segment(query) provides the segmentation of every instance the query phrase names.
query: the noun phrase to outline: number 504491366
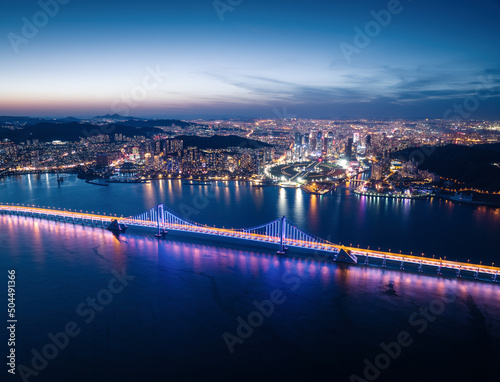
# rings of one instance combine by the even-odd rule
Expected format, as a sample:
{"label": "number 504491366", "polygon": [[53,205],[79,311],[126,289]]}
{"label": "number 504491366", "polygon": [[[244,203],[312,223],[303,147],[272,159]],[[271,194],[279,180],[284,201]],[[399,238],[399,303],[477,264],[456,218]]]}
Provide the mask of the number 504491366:
{"label": "number 504491366", "polygon": [[8,312],[9,318],[13,319],[15,316],[15,270],[9,270],[8,273]]}

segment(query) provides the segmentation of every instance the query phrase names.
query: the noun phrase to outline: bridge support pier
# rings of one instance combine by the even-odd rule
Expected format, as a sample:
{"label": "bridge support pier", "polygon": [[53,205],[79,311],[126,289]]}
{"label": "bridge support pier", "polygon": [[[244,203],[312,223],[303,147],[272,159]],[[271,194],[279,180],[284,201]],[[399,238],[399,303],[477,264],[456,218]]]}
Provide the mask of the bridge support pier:
{"label": "bridge support pier", "polygon": [[160,230],[159,230],[157,234],[154,235],[159,238],[163,238],[168,232],[166,230],[162,229]]}
{"label": "bridge support pier", "polygon": [[440,263],[437,270],[437,275],[441,275],[442,273],[441,274],[442,263]]}
{"label": "bridge support pier", "polygon": [[494,276],[493,278],[493,282],[497,282],[497,279],[498,271],[497,271]]}
{"label": "bridge support pier", "polygon": [[365,265],[369,265],[369,257],[367,254],[364,262]]}
{"label": "bridge support pier", "polygon": [[404,257],[401,261],[400,270],[404,270]]}
{"label": "bridge support pier", "polygon": [[476,279],[478,279],[479,271],[479,267],[474,273],[474,279],[478,280]]}
{"label": "bridge support pier", "polygon": [[421,267],[423,267],[423,263],[421,260],[418,270],[418,272],[423,272],[423,268]]}
{"label": "bridge support pier", "polygon": [[384,268],[386,268],[386,255],[384,255],[382,266]]}
{"label": "bridge support pier", "polygon": [[461,274],[461,266],[460,266],[457,272],[457,277],[459,277],[460,279],[461,275],[460,272]]}

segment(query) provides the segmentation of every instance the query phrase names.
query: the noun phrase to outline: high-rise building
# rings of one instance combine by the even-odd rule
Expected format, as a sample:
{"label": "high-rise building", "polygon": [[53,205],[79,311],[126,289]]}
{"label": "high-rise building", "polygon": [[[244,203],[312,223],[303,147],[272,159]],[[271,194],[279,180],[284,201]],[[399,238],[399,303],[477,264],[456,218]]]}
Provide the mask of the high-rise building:
{"label": "high-rise building", "polygon": [[165,155],[177,153],[182,152],[183,148],[183,142],[182,140],[174,139],[166,139],[161,141],[161,152]]}
{"label": "high-rise building", "polygon": [[361,135],[357,132],[353,134],[353,143],[355,143],[359,142],[360,136]]}
{"label": "high-rise building", "polygon": [[297,147],[301,146],[302,142],[300,141],[302,140],[301,135],[299,132],[296,132],[295,135],[295,146]]}
{"label": "high-rise building", "polygon": [[[310,152],[310,140],[309,135],[305,134],[303,137],[303,143],[304,151]],[[306,154],[305,152],[304,154]]]}
{"label": "high-rise building", "polygon": [[[272,162],[273,158],[273,151],[268,148],[262,148],[257,151],[257,162],[258,174],[263,174],[264,169],[265,165]],[[292,159],[290,158],[292,157],[288,158],[287,154],[287,159]],[[288,154],[288,150],[287,153]]]}
{"label": "high-rise building", "polygon": [[334,136],[333,132],[329,132],[328,135],[327,153],[328,154],[333,154],[334,148]]}
{"label": "high-rise building", "polygon": [[367,135],[365,138],[366,147],[369,148],[367,147],[371,147],[371,135]]}
{"label": "high-rise building", "polygon": [[294,152],[296,157],[300,157],[302,150],[303,152],[302,145],[302,137],[300,133],[296,131],[295,135]]}
{"label": "high-rise building", "polygon": [[323,145],[322,152],[326,154],[328,153],[329,141],[330,143],[331,138],[329,138],[326,134],[323,140]]}
{"label": "high-rise building", "polygon": [[323,135],[321,131],[318,131],[317,134],[317,138],[316,136],[317,141],[316,146],[316,150],[317,152],[321,152],[323,148]]}
{"label": "high-rise building", "polygon": [[345,155],[347,160],[350,161],[352,160],[352,154],[353,138],[349,137],[347,141],[347,143],[345,147]]}

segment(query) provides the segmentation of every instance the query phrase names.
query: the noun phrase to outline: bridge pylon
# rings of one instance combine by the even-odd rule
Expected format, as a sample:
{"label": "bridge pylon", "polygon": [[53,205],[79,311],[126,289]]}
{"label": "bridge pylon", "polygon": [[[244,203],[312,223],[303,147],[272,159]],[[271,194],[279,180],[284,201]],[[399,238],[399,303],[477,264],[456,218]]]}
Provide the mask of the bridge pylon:
{"label": "bridge pylon", "polygon": [[284,241],[286,234],[286,218],[284,215],[279,221],[279,234],[280,240],[279,249],[276,254],[284,255],[287,249],[284,245]]}
{"label": "bridge pylon", "polygon": [[163,236],[167,234],[167,231],[161,226],[165,223],[164,220],[164,208],[163,204],[160,204],[156,206],[156,212],[157,230],[158,230],[157,234],[154,235],[159,238],[165,237]]}

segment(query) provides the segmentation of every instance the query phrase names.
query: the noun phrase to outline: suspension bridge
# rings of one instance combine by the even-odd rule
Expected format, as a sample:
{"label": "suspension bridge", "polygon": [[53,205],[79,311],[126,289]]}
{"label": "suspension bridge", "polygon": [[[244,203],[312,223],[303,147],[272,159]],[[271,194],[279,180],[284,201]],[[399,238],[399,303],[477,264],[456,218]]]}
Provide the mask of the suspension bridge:
{"label": "suspension bridge", "polygon": [[491,266],[424,257],[358,248],[333,243],[305,232],[284,216],[270,222],[255,227],[235,229],[212,227],[181,218],[162,204],[158,205],[143,213],[128,217],[120,217],[103,214],[43,207],[12,205],[0,205],[0,213],[5,214],[45,219],[108,229],[112,231],[123,232],[130,226],[151,228],[155,230],[157,237],[163,237],[169,232],[184,232],[192,234],[205,235],[257,242],[277,246],[277,253],[284,255],[289,247],[294,248],[321,252],[335,261],[350,263],[368,266],[373,265],[381,267],[396,267],[403,271],[406,267],[419,272],[432,270],[436,274],[450,275],[448,271],[454,271],[453,275],[457,277],[467,276],[475,279],[488,280],[496,282],[500,268]]}

